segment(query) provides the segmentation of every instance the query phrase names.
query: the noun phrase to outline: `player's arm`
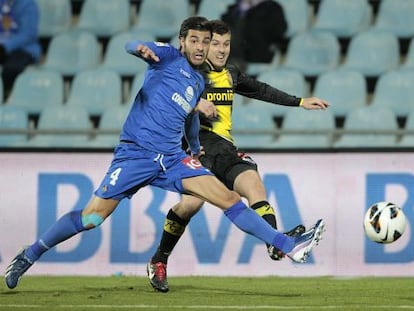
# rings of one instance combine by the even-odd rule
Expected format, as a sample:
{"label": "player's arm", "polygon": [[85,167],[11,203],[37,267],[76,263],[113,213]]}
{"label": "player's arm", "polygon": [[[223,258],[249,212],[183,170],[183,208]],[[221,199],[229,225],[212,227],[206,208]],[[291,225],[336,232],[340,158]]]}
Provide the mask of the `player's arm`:
{"label": "player's arm", "polygon": [[200,100],[197,105],[196,108],[196,110],[200,112],[203,115],[208,118],[213,119],[217,117],[217,109],[213,102],[207,100],[203,98],[200,98]]}
{"label": "player's arm", "polygon": [[130,40],[125,45],[125,49],[127,53],[134,55],[144,60],[150,64],[158,63],[162,60],[165,60],[169,58],[173,58],[177,57],[181,55],[179,51],[175,48],[166,43],[154,42],[147,42],[139,40]]}
{"label": "player's arm", "polygon": [[200,123],[199,118],[198,111],[193,111],[193,112],[189,114],[186,120],[184,134],[185,140],[187,141],[188,147],[190,151],[192,156],[196,156],[200,154],[201,152],[201,148],[199,139],[199,135]]}
{"label": "player's arm", "polygon": [[305,109],[325,109],[330,105],[327,101],[315,97],[303,98],[294,96],[265,83],[257,80],[240,71],[236,66],[228,68],[230,69],[235,87],[235,92],[241,95],[263,101],[286,106],[298,107],[302,107]]}

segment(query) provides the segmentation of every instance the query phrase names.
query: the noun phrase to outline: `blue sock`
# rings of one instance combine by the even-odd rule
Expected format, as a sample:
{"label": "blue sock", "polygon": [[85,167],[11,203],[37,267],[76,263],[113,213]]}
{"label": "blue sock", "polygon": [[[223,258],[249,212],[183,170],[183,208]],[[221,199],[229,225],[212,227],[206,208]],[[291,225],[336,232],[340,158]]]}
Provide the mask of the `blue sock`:
{"label": "blue sock", "polygon": [[287,236],[271,227],[268,223],[255,212],[251,209],[246,206],[241,200],[224,212],[224,213],[239,229],[256,237],[267,243],[272,245],[276,247],[285,253],[289,252],[293,249],[294,245],[294,238]]}
{"label": "blue sock", "polygon": [[37,260],[42,254],[59,243],[64,241],[68,239],[74,235],[86,229],[82,224],[81,210],[77,210],[68,213],[64,215],[44,233],[40,237],[38,241],[37,241],[25,250],[25,255],[33,262]]}

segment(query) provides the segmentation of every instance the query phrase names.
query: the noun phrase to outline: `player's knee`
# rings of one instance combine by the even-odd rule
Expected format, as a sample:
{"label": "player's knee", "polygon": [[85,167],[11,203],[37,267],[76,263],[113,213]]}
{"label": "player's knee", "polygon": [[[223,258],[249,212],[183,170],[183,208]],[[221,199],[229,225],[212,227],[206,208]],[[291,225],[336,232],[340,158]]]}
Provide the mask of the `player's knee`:
{"label": "player's knee", "polygon": [[231,204],[231,205],[236,203],[241,200],[241,199],[240,195],[236,192],[235,191],[231,191],[229,190],[225,195],[225,200]]}
{"label": "player's knee", "polygon": [[103,223],[104,219],[103,217],[97,214],[93,213],[92,214],[82,215],[82,224],[87,230],[90,229],[97,227]]}
{"label": "player's knee", "polygon": [[184,200],[174,206],[172,209],[180,218],[188,220],[198,212],[201,208],[204,202],[204,201],[201,200],[197,198],[194,198],[194,200]]}

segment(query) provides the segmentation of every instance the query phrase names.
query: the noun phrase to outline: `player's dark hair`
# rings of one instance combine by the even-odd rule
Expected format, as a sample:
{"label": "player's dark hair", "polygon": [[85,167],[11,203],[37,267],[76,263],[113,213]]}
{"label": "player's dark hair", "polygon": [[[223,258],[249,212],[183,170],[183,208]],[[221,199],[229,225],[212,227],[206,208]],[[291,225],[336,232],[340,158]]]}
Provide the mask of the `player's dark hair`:
{"label": "player's dark hair", "polygon": [[229,33],[231,33],[229,26],[224,22],[220,20],[213,20],[209,21],[209,23],[211,25],[212,31],[212,32],[217,34],[219,35],[223,35]]}
{"label": "player's dark hair", "polygon": [[205,31],[209,31],[212,36],[212,29],[210,24],[207,18],[199,16],[194,16],[186,19],[182,22],[179,33],[179,38],[186,38],[188,34],[189,30]]}

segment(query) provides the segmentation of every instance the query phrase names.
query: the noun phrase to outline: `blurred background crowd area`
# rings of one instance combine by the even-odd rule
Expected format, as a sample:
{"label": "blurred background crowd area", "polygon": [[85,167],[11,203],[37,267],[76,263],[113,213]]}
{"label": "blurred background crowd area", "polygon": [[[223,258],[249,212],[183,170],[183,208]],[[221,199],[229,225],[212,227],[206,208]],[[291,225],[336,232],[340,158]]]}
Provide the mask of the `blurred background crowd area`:
{"label": "blurred background crowd area", "polygon": [[[389,149],[414,147],[414,42],[413,0],[280,0],[276,1],[245,1],[254,6],[234,15],[241,20],[231,27],[244,26],[261,38],[275,34],[266,47],[255,48],[259,55],[232,54],[232,60],[250,75],[288,93],[301,97],[317,96],[330,101],[331,107],[325,111],[309,111],[270,104],[236,95],[233,110],[233,124],[236,143],[240,148],[255,150],[372,148]],[[195,15],[227,20],[239,3],[233,0],[35,0],[39,10],[38,33],[41,55],[37,62],[26,67],[16,78],[12,87],[0,87],[0,148],[112,148],[116,145],[120,128],[138,89],[142,85],[146,64],[123,51],[125,42],[133,38],[151,41],[163,41],[178,46],[177,32],[183,19]],[[263,2],[276,2],[282,9],[274,20],[269,9],[259,23],[249,25],[249,10]],[[232,48],[234,52],[260,45],[240,36],[246,31],[237,32],[237,28],[233,28]],[[263,58],[267,48],[269,57]],[[268,26],[271,20],[277,25]]]}

